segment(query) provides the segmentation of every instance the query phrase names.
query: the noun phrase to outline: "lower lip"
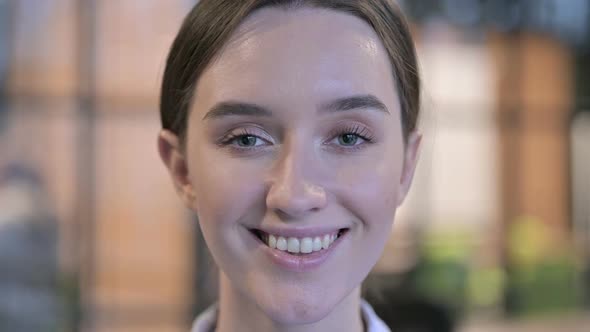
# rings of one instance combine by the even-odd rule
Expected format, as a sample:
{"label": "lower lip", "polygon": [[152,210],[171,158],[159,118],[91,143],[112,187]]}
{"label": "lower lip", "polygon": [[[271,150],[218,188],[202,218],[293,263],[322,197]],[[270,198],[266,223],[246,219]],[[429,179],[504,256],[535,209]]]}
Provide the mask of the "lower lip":
{"label": "lower lip", "polygon": [[326,249],[324,249],[307,254],[299,255],[294,255],[287,252],[271,248],[265,244],[255,235],[251,233],[260,244],[264,253],[277,265],[287,270],[298,272],[304,272],[312,270],[322,265],[332,254],[338,246],[348,234],[348,230],[340,236]]}

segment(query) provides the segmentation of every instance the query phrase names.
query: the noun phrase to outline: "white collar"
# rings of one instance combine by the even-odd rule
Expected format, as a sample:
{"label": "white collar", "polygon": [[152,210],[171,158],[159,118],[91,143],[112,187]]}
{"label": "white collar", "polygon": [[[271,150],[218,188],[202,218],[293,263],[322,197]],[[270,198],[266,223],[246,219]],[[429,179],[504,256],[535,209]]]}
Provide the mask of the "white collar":
{"label": "white collar", "polygon": [[[370,304],[363,299],[361,299],[361,313],[366,324],[367,332],[392,332],[387,326],[377,315]],[[217,319],[217,303],[215,303],[205,310],[205,311],[198,315],[193,324],[191,332],[212,332]]]}

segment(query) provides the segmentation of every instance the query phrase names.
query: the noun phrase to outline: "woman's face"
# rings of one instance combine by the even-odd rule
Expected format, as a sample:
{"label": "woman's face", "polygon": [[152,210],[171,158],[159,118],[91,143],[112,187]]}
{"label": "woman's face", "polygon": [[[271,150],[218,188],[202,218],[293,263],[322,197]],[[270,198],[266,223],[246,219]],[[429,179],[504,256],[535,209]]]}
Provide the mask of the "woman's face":
{"label": "woman's face", "polygon": [[[198,81],[188,125],[186,143],[186,182],[178,187],[190,198],[190,206],[198,215],[204,237],[216,262],[237,291],[276,321],[285,323],[312,322],[321,319],[357,287],[377,261],[389,236],[396,209],[403,199],[411,181],[419,137],[412,133],[405,150],[400,119],[400,105],[386,52],[375,32],[363,20],[335,11],[304,9],[289,12],[278,9],[263,9],[253,14],[245,21]],[[326,249],[325,236],[341,235]],[[295,254],[288,251],[313,252]]]}

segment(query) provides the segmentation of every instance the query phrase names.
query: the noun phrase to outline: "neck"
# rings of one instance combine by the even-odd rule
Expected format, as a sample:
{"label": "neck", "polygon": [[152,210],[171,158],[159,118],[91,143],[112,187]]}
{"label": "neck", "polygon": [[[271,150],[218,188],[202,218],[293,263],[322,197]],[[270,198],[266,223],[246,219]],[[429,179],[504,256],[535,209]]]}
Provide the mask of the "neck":
{"label": "neck", "polygon": [[360,303],[360,287],[356,288],[341,301],[326,317],[315,323],[298,325],[283,325],[271,319],[254,303],[249,299],[244,296],[235,288],[224,274],[220,270],[220,287],[219,310],[216,332],[240,331],[281,332],[304,332],[327,331],[359,332],[363,331],[363,323],[361,318]]}

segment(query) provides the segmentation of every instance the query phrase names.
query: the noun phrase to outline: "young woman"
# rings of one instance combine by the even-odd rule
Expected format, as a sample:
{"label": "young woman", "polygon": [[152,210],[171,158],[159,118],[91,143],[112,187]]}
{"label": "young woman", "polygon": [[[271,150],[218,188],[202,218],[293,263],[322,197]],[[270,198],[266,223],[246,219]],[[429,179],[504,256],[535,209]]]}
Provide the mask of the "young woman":
{"label": "young woman", "polygon": [[186,18],[171,48],[163,79],[160,110],[163,128],[158,137],[159,152],[184,203],[197,214],[205,240],[220,271],[220,291],[218,303],[197,318],[192,331],[389,331],[360,294],[360,285],[380,256],[390,233],[396,210],[405,198],[411,184],[421,138],[416,129],[419,106],[420,88],[414,46],[405,21],[397,7],[390,0],[201,0]]}

